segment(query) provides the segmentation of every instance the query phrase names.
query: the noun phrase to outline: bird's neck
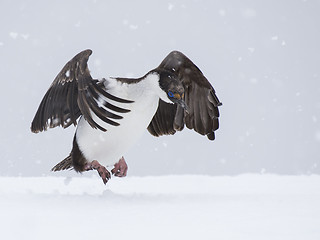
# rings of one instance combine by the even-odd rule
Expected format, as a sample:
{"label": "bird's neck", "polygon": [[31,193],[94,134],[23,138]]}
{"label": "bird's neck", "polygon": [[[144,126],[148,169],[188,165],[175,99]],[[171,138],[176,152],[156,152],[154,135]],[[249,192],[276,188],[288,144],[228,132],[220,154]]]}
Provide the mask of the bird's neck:
{"label": "bird's neck", "polygon": [[[160,76],[157,72],[152,71],[142,77],[137,79],[131,78],[111,78],[107,84],[106,88],[112,91],[114,95],[121,94],[118,97],[128,98],[133,100],[141,97],[143,99],[152,96],[157,97],[161,99],[166,102],[170,102],[165,91],[161,88],[159,84]],[[127,96],[121,96],[123,92]]]}

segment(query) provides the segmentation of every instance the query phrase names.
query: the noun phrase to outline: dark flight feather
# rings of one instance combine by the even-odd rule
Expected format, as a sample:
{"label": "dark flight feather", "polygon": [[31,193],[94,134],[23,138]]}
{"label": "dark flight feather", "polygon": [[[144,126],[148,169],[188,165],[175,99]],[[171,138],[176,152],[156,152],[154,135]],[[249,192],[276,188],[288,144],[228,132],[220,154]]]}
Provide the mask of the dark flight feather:
{"label": "dark flight feather", "polygon": [[[31,125],[31,131],[35,133],[59,126],[66,128],[72,124],[77,125],[77,120],[82,114],[91,127],[105,131],[107,130],[94,121],[91,115],[91,111],[103,121],[111,125],[117,126],[120,124],[110,119],[121,119],[122,116],[108,111],[107,109],[113,110],[114,112],[123,113],[129,112],[130,110],[118,107],[100,98],[101,95],[116,102],[123,103],[132,103],[132,101],[113,96],[104,89],[104,85],[99,83],[97,80],[93,80],[90,74],[87,63],[92,51],[88,49],[79,53],[65,65],[56,77],[42,100]],[[102,101],[102,104],[99,105],[98,101]]]}
{"label": "dark flight feather", "polygon": [[[201,135],[206,135],[211,140],[215,139],[214,131],[218,129],[219,125],[219,112],[218,107],[222,105],[215,93],[214,89],[206,78],[195,64],[181,52],[173,51],[164,59],[157,69],[171,72],[183,84],[185,91],[184,99],[183,99],[188,107],[188,112],[186,111],[180,106],[176,104],[169,104],[160,100],[157,111],[148,127],[150,133],[155,136],[173,134],[177,131],[181,131],[185,126],[190,129],[193,129]],[[162,118],[165,114],[166,119]]]}

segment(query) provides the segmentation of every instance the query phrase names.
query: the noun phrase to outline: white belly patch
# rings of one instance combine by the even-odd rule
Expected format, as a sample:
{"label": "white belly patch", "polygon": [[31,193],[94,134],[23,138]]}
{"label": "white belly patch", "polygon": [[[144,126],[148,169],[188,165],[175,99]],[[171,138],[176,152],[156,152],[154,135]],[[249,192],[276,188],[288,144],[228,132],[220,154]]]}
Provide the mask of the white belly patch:
{"label": "white belly patch", "polygon": [[[96,160],[106,166],[113,166],[142,135],[151,121],[158,107],[159,97],[157,94],[150,92],[136,91],[126,92],[126,97],[119,93],[118,97],[122,97],[129,100],[134,100],[135,102],[130,104],[124,103],[122,104],[113,102],[114,105],[131,110],[129,113],[121,113],[124,119],[116,120],[120,125],[118,126],[112,126],[102,121],[93,114],[91,115],[95,121],[107,130],[106,132],[100,131],[102,130],[92,128],[82,116],[79,121],[76,133],[77,142],[82,153],[88,161]],[[110,93],[118,96],[113,92],[110,88]]]}

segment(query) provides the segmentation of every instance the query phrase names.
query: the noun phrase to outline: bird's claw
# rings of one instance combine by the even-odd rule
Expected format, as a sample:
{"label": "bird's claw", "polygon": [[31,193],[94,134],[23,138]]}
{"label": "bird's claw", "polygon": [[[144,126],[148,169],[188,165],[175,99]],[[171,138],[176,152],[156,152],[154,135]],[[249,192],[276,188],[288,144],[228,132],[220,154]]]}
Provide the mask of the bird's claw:
{"label": "bird's claw", "polygon": [[124,157],[122,157],[119,161],[119,162],[115,164],[113,169],[111,170],[112,174],[118,177],[125,177],[127,174],[128,167],[125,161]]}
{"label": "bird's claw", "polygon": [[110,172],[106,169],[107,168],[103,166],[97,161],[95,160],[85,165],[85,169],[86,171],[93,170],[93,169],[97,171],[102,179],[104,184],[106,184],[111,177],[111,176]]}

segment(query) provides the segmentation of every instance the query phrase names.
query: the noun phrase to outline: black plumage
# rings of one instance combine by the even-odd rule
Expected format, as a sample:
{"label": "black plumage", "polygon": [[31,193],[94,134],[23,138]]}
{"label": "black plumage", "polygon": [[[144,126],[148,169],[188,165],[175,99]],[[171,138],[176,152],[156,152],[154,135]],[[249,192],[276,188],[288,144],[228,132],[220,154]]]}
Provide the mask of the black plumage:
{"label": "black plumage", "polygon": [[[114,159],[114,155],[121,156],[131,143],[130,137],[137,136],[146,128],[153,136],[172,135],[186,127],[206,136],[211,140],[215,139],[215,132],[219,127],[219,107],[221,103],[217,97],[214,89],[206,78],[195,64],[181,52],[173,51],[164,59],[158,67],[150,71],[144,76],[140,78],[114,78],[98,80],[91,78],[87,63],[92,51],[88,49],[79,53],[66,64],[56,77],[43,98],[31,124],[31,131],[36,133],[58,126],[65,128],[77,124],[79,117],[84,116],[79,120],[82,127],[77,128],[73,141],[73,147],[69,155],[51,170],[56,171],[72,168],[79,172],[96,169],[105,184],[111,176],[108,170],[97,161],[103,160],[107,164],[113,164],[115,168],[111,171],[116,177],[126,176],[127,166],[123,157],[118,160]],[[118,96],[130,96],[134,99],[125,99],[117,97],[118,92]],[[149,97],[145,102],[144,91],[148,92]],[[110,81],[114,84],[110,91],[109,85]],[[106,130],[109,125],[116,127]],[[145,111],[136,110],[141,108],[145,107]],[[134,128],[130,123],[135,123]],[[111,159],[106,159],[109,155]],[[126,92],[121,95],[120,92]]]}
{"label": "black plumage", "polygon": [[[68,127],[72,124],[76,125],[79,117],[83,115],[91,127],[106,131],[106,129],[102,127],[96,122],[92,118],[90,110],[103,121],[114,126],[118,126],[120,124],[110,119],[121,119],[122,116],[113,113],[99,106],[98,102],[100,94],[101,95],[111,100],[122,103],[132,103],[133,101],[122,99],[112,95],[105,90],[103,86],[99,81],[92,79],[87,65],[88,59],[92,52],[91,50],[84,50],[78,54],[66,64],[56,77],[42,100],[31,125],[31,130],[36,133],[41,131],[45,131],[48,127],[53,128],[57,126]],[[103,101],[103,105],[107,108],[119,113],[125,113],[131,110],[118,107],[106,101]]]}
{"label": "black plumage", "polygon": [[177,51],[173,51],[165,58],[156,70],[157,71],[163,71],[171,73],[177,80],[181,82],[184,88],[184,101],[188,107],[187,112],[183,107],[178,104],[170,104],[166,103],[160,99],[158,109],[147,129],[152,135],[157,136],[172,134],[183,129],[185,125],[190,129],[193,129],[202,135],[206,135],[211,140],[215,139],[214,131],[219,128],[219,112],[218,107],[222,105],[215,93],[214,89],[198,67],[188,58],[182,53]]}

